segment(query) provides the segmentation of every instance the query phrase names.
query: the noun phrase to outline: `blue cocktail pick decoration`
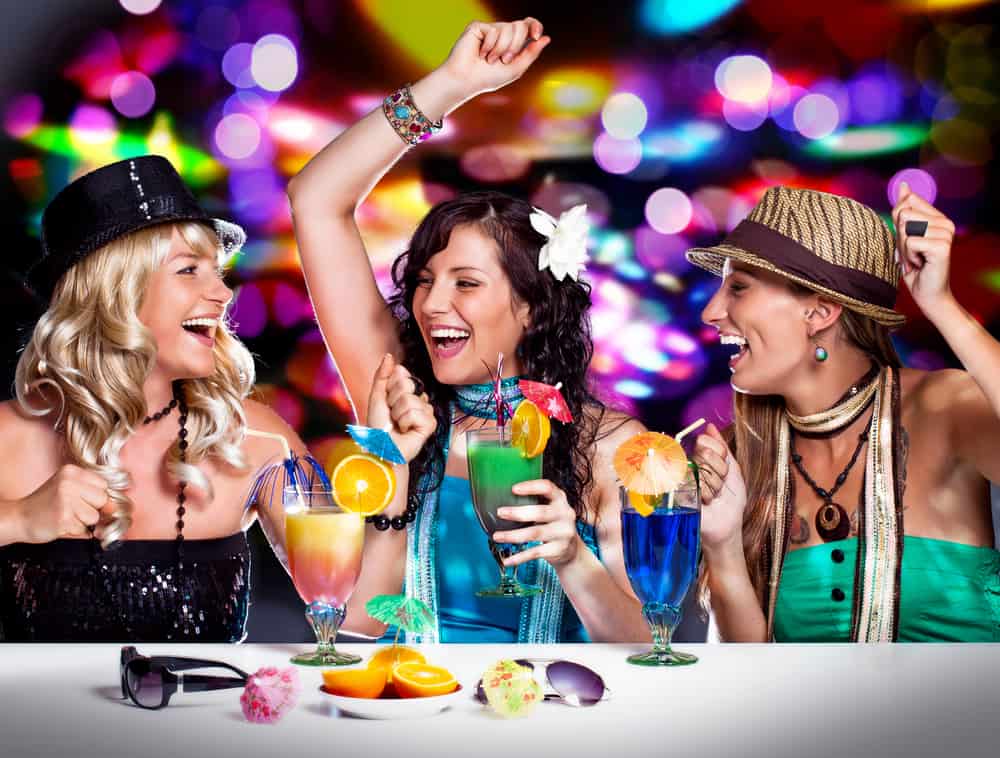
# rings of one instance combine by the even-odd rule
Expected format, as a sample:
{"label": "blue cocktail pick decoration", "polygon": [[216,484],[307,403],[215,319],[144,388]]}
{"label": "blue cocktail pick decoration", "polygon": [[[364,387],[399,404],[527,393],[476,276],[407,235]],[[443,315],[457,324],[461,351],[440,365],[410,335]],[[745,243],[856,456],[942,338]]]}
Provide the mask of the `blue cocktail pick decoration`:
{"label": "blue cocktail pick decoration", "polygon": [[347,425],[347,429],[350,435],[357,444],[368,453],[397,465],[405,465],[406,461],[403,455],[387,431],[381,429],[358,425]]}

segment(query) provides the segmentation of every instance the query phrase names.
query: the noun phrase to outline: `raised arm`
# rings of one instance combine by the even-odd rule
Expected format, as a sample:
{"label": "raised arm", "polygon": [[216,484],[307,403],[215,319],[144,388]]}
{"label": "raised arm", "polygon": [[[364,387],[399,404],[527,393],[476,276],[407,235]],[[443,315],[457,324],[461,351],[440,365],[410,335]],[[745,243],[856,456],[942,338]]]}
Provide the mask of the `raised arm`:
{"label": "raised arm", "polygon": [[[364,406],[376,368],[385,352],[401,358],[395,321],[377,288],[371,266],[353,215],[378,180],[398,161],[408,147],[385,118],[381,106],[342,133],[310,161],[288,184],[299,251],[309,291],[324,338],[360,419],[364,421]],[[412,99],[427,119],[437,121],[478,93],[493,91],[519,78],[549,42],[539,22],[530,18],[514,23],[488,24],[473,22],[464,31],[444,63],[411,87]]]}
{"label": "raised arm", "polygon": [[[396,363],[391,355],[385,355],[374,376],[366,414],[373,426],[393,429],[390,433],[406,460],[410,462],[437,428],[433,410],[425,395],[416,396],[414,382],[405,367]],[[379,636],[385,632],[385,625],[370,618],[365,611],[365,605],[372,597],[382,594],[398,594],[403,587],[407,532],[393,528],[379,530],[372,524],[367,524],[360,577],[348,603],[344,630],[371,636]],[[409,475],[408,466],[395,466],[396,492],[393,501],[382,515],[391,518],[401,516],[405,512]]]}
{"label": "raised arm", "polygon": [[[903,183],[896,207],[893,211],[904,281],[924,314],[940,332],[967,372],[939,372],[933,376],[928,389],[928,407],[947,408],[947,412],[937,414],[950,428],[950,436],[957,456],[976,468],[984,478],[1000,482],[1000,458],[995,454],[1000,439],[1000,344],[955,298],[950,287],[949,274],[951,249],[955,228],[950,220]],[[922,236],[906,235],[906,221],[923,221],[928,225]]]}

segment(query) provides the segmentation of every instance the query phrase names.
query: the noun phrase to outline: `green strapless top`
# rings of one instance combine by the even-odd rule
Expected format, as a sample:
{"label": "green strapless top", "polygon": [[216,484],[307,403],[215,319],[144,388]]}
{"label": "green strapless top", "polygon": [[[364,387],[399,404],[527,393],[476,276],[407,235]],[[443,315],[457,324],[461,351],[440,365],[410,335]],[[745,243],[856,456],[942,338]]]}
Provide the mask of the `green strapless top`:
{"label": "green strapless top", "polygon": [[[1000,642],[1000,552],[993,549],[927,538],[905,536],[901,576],[898,641],[903,642]],[[857,540],[853,538],[790,551],[785,558],[775,611],[774,634],[778,642],[850,642]]]}

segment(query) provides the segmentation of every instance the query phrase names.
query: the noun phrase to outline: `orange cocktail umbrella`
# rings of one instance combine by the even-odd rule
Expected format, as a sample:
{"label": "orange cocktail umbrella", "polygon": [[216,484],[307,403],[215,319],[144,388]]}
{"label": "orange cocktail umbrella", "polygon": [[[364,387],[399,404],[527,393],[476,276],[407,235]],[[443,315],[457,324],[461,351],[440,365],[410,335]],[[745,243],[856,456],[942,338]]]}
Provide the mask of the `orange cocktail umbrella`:
{"label": "orange cocktail umbrella", "polygon": [[688,469],[688,459],[679,442],[672,437],[661,433],[647,431],[633,436],[620,445],[614,454],[613,465],[620,482],[627,490],[641,495],[658,496],[672,491],[685,479]]}

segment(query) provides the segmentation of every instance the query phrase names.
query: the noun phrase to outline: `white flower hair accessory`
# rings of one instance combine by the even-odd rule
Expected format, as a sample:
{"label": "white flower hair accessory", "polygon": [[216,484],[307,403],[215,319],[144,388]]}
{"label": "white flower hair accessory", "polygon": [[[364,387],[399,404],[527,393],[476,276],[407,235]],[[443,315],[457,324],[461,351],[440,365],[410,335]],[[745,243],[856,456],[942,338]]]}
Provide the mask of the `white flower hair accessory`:
{"label": "white flower hair accessory", "polygon": [[539,270],[549,268],[556,280],[561,281],[568,275],[577,282],[579,273],[585,269],[585,264],[588,259],[587,251],[587,237],[590,226],[586,216],[587,204],[580,204],[561,214],[558,220],[537,207],[529,217],[532,227],[538,232],[549,239],[539,252]]}

